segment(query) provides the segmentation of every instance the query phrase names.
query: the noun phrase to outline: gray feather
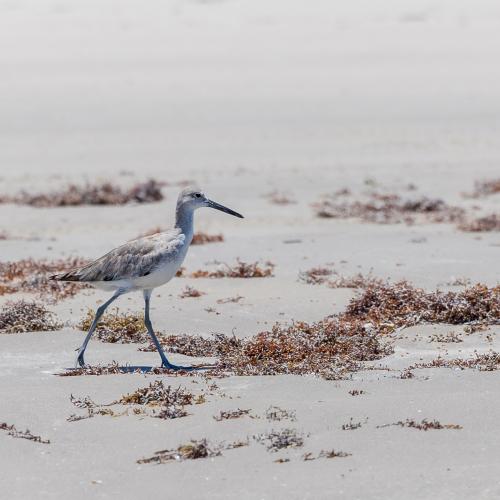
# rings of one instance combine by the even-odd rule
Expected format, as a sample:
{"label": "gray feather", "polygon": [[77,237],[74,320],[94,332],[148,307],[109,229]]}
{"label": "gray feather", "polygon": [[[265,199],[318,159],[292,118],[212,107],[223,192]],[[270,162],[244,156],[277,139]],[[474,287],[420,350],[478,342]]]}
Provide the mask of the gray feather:
{"label": "gray feather", "polygon": [[126,243],[112,250],[105,255],[85,266],[51,276],[51,280],[88,282],[111,281],[141,277],[149,274],[159,267],[174,259],[178,251],[183,247],[185,237],[177,227],[170,231],[136,239]]}

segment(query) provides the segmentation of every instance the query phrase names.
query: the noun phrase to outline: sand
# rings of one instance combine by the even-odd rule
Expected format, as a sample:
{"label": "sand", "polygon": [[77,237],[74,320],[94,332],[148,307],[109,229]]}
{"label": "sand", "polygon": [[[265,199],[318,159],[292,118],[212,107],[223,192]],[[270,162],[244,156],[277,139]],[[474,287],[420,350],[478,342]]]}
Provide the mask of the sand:
{"label": "sand", "polygon": [[[225,242],[191,247],[185,265],[189,272],[208,267],[206,262],[273,261],[276,276],[262,279],[176,279],[153,293],[151,315],[157,331],[203,335],[221,333],[246,338],[271,327],[275,322],[314,321],[343,310],[357,291],[299,283],[298,272],[327,264],[342,274],[367,273],[390,280],[405,279],[426,289],[462,290],[449,284],[460,277],[493,286],[499,282],[499,233],[464,233],[451,224],[382,225],[317,218],[310,204],[344,187],[356,193],[369,190],[437,197],[477,214],[499,212],[500,195],[475,200],[462,197],[478,179],[497,177],[500,160],[498,40],[499,7],[493,2],[369,2],[332,6],[328,0],[311,6],[299,1],[171,1],[146,5],[136,1],[44,2],[0,2],[1,64],[0,193],[39,192],[86,181],[110,180],[124,186],[152,177],[168,183],[161,203],[125,206],[46,208],[0,205],[0,228],[9,238],[0,241],[1,261],[79,256],[92,259],[154,227],[170,225],[180,181],[196,181],[210,197],[246,215],[243,221],[208,210],[197,212],[195,229],[224,235]],[[65,325],[62,331],[0,335],[0,420],[50,440],[48,445],[0,434],[0,488],[8,498],[97,498],[312,499],[340,498],[407,499],[498,498],[500,491],[498,372],[438,368],[414,369],[414,378],[400,378],[407,367],[439,357],[466,358],[498,348],[499,326],[467,335],[462,325],[419,325],[391,335],[394,353],[337,382],[310,376],[230,377],[208,381],[202,377],[132,374],[78,377],[56,376],[74,363],[75,351],[85,336],[75,324],[107,294],[86,289],[74,297],[48,306]],[[157,379],[198,393],[216,382],[205,403],[187,407],[189,416],[166,421],[142,415],[100,416],[75,422],[66,421],[72,413],[85,414],[70,403],[70,394],[105,404]],[[203,437],[215,444],[249,439],[249,446],[223,451],[219,457],[155,465],[136,461]],[[137,345],[105,344],[94,340],[89,345],[86,362],[158,366],[157,353],[137,351]],[[304,446],[272,453],[254,439],[254,435],[291,427],[304,436]],[[463,428],[424,431],[397,426],[379,427],[408,419],[435,420]],[[142,296],[135,292],[116,302],[121,311],[140,312]],[[212,416],[234,408],[250,409],[253,417],[217,422]],[[267,421],[266,410],[273,405],[296,413],[296,420]],[[266,196],[275,189],[287,194],[295,203],[276,206]],[[187,284],[206,293],[198,299],[178,297]],[[304,459],[332,449],[349,453],[347,457]],[[458,334],[461,343],[436,342],[435,334]],[[173,362],[217,361],[171,354]],[[219,304],[217,300],[242,295],[240,302]],[[25,294],[0,296],[0,305]],[[362,423],[356,430],[342,430],[348,423]]]}

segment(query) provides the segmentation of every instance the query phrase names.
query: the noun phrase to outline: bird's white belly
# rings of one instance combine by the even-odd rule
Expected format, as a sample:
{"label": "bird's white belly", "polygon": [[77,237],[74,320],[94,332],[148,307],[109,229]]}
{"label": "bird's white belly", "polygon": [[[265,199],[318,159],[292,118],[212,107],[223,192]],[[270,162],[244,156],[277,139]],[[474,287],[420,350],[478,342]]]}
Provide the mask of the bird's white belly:
{"label": "bird's white belly", "polygon": [[158,287],[170,281],[176,274],[183,262],[187,251],[187,246],[179,251],[175,257],[160,266],[148,275],[137,278],[134,278],[130,280],[134,289],[149,289]]}
{"label": "bird's white belly", "polygon": [[146,276],[141,277],[132,279],[133,288],[144,289],[148,289],[157,287],[162,285],[168,282],[174,277],[182,262],[177,265],[177,263],[172,261],[167,264],[157,269],[150,274]]}

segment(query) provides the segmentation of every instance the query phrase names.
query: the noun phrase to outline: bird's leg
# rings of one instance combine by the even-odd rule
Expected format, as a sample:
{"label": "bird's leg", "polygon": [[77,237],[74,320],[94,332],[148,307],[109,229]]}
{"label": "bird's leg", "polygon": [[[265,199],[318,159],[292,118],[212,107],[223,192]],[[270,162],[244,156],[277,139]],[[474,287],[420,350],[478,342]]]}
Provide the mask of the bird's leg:
{"label": "bird's leg", "polygon": [[150,299],[152,290],[144,290],[145,308],[145,315],[144,322],[150,336],[161,358],[163,367],[168,369],[177,370],[193,370],[193,367],[187,367],[175,365],[171,364],[168,360],[153,330],[152,324],[150,318],[149,312],[150,306]]}
{"label": "bird's leg", "polygon": [[100,319],[108,306],[121,295],[124,293],[124,290],[118,289],[112,297],[106,302],[97,308],[95,316],[90,328],[86,336],[82,345],[78,350],[78,354],[75,365],[77,368],[79,366],[84,367],[85,365],[84,358],[84,354],[91,337],[95,330]]}

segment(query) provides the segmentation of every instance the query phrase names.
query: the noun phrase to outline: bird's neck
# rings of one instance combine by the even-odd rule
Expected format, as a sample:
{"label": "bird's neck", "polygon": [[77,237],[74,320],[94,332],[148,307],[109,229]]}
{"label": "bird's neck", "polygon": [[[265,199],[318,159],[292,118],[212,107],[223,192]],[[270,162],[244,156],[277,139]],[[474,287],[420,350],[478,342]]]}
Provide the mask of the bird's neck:
{"label": "bird's neck", "polygon": [[184,206],[185,205],[181,205],[176,207],[176,218],[175,227],[180,229],[189,241],[191,241],[193,234],[193,210]]}

